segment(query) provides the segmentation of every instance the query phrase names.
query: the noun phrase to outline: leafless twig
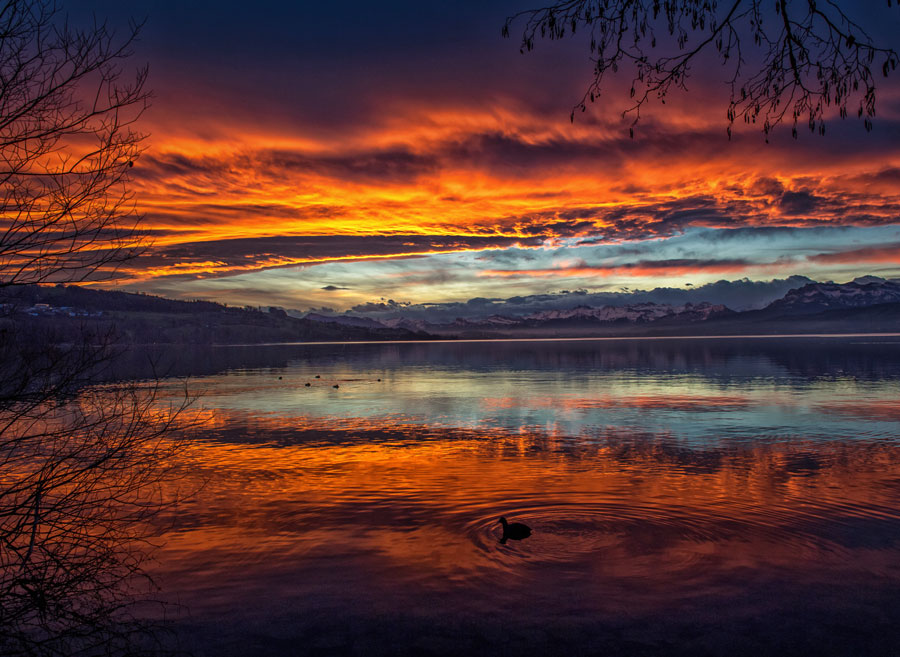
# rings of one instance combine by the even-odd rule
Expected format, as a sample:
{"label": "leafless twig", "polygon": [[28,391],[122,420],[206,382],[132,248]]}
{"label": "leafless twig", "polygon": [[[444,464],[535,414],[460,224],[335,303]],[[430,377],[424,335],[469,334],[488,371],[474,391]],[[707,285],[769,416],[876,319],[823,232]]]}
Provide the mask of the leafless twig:
{"label": "leafless twig", "polygon": [[731,92],[726,112],[729,138],[735,121],[759,125],[766,135],[787,119],[796,138],[799,123],[806,123],[810,130],[824,135],[828,109],[833,106],[842,119],[853,111],[871,131],[876,109],[876,77],[893,74],[900,62],[896,51],[884,44],[878,44],[833,0],[774,0],[773,4],[755,0],[729,0],[720,6],[715,0],[564,0],[546,7],[522,11],[508,18],[501,32],[508,37],[513,26],[523,22],[521,52],[533,50],[537,38],[562,39],[585,29],[590,35],[590,52],[594,63],[593,80],[571,113],[572,118],[601,96],[608,73],[623,67],[633,70],[630,98],[622,116],[632,116],[630,133],[641,118],[641,111],[653,98],[663,103],[672,89],[686,89],[686,80],[701,54],[713,51],[726,69]]}

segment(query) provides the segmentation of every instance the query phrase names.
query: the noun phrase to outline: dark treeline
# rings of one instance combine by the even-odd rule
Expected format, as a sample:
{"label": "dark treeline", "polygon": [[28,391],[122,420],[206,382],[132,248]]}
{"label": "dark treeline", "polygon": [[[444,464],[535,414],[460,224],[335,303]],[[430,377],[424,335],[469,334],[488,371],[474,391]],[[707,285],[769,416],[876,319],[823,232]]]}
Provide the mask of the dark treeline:
{"label": "dark treeline", "polygon": [[52,286],[32,285],[23,285],[3,290],[0,294],[0,302],[11,304],[20,309],[30,307],[36,304],[46,304],[55,308],[73,308],[93,312],[116,311],[177,313],[218,312],[227,310],[226,306],[218,303],[206,301],[179,301],[150,295],[92,289],[76,286],[56,285]]}
{"label": "dark treeline", "polygon": [[415,340],[431,338],[428,334],[401,329],[356,327],[291,317],[282,310],[273,308],[266,311],[250,308],[229,307],[215,302],[173,300],[154,296],[121,292],[86,289],[75,286],[48,286],[26,285],[0,291],[0,302],[4,309],[0,330],[26,333],[51,342],[71,342],[87,334],[114,335],[121,343],[138,344],[247,344],[268,342],[323,341]]}

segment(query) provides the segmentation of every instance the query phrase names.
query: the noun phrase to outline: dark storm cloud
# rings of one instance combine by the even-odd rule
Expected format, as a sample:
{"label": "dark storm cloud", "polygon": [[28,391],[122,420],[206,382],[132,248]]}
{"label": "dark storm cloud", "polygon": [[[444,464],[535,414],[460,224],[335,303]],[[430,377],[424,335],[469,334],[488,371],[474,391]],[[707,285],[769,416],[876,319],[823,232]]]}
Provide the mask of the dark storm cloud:
{"label": "dark storm cloud", "polygon": [[783,212],[788,215],[800,215],[809,214],[815,211],[822,205],[825,200],[805,190],[799,191],[787,191],[782,194],[779,204]]}
{"label": "dark storm cloud", "polygon": [[726,204],[711,196],[696,196],[662,203],[620,207],[612,210],[602,209],[597,212],[597,219],[611,226],[598,230],[601,235],[581,241],[579,245],[600,244],[611,239],[620,240],[639,240],[670,236],[683,232],[688,226],[719,226],[734,223],[750,222],[757,216],[752,206],[741,207],[737,202]]}
{"label": "dark storm cloud", "polygon": [[135,179],[149,181],[164,181],[181,178],[192,180],[213,180],[232,185],[248,182],[237,172],[250,170],[261,176],[282,178],[291,174],[303,173],[356,182],[410,182],[421,176],[435,171],[439,163],[434,155],[420,155],[400,146],[359,152],[348,152],[337,155],[311,155],[300,150],[264,149],[219,155],[205,154],[190,156],[180,153],[151,154],[142,158],[135,170]]}
{"label": "dark storm cloud", "polygon": [[754,182],[749,188],[749,192],[756,196],[765,196],[776,197],[781,196],[784,192],[784,186],[779,180],[767,177],[761,177]]}
{"label": "dark storm cloud", "polygon": [[530,174],[533,169],[543,169],[551,167],[574,167],[588,162],[593,166],[600,164],[611,166],[621,165],[624,142],[620,139],[597,141],[579,141],[557,138],[536,142],[523,140],[515,135],[492,133],[471,134],[463,140],[445,145],[441,152],[442,160],[449,164],[469,168],[485,169],[511,176]]}
{"label": "dark storm cloud", "polygon": [[864,185],[873,183],[890,185],[900,189],[900,167],[888,167],[878,171],[861,175],[854,176],[853,181]]}
{"label": "dark storm cloud", "polygon": [[383,257],[407,257],[442,252],[540,245],[540,239],[487,236],[435,236],[401,235],[397,236],[289,236],[206,241],[153,248],[138,259],[136,269],[166,268],[167,275],[197,277],[233,274],[248,270],[327,262],[342,259],[363,259]]}
{"label": "dark storm cloud", "polygon": [[717,270],[723,267],[744,267],[756,264],[745,258],[711,259],[683,258],[681,259],[647,260],[612,266],[618,269],[633,269],[650,270],[657,269],[664,270],[686,268],[700,273],[705,269]]}
{"label": "dark storm cloud", "polygon": [[349,153],[338,156],[328,156],[312,157],[289,151],[273,151],[261,154],[259,158],[258,168],[279,176],[282,171],[301,171],[354,182],[393,182],[398,183],[411,182],[423,175],[433,173],[438,167],[438,161],[434,156],[417,154],[407,149],[394,147],[386,149],[359,153]]}
{"label": "dark storm cloud", "polygon": [[785,237],[808,238],[814,236],[821,236],[849,231],[850,227],[829,225],[829,226],[798,227],[782,226],[755,226],[735,228],[723,228],[713,231],[707,231],[697,234],[694,238],[707,242],[719,243],[730,242],[746,242],[756,239],[772,240]]}

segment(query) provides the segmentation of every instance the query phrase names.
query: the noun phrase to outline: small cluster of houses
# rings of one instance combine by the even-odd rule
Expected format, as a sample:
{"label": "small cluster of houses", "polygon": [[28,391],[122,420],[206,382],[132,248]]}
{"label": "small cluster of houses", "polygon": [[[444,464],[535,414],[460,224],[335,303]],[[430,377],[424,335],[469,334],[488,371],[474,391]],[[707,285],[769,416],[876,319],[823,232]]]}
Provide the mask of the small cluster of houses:
{"label": "small cluster of houses", "polygon": [[103,311],[92,311],[66,306],[54,306],[44,303],[37,303],[29,307],[23,307],[8,303],[0,304],[0,314],[5,315],[18,312],[33,316],[51,316],[74,317],[99,317],[103,315]]}

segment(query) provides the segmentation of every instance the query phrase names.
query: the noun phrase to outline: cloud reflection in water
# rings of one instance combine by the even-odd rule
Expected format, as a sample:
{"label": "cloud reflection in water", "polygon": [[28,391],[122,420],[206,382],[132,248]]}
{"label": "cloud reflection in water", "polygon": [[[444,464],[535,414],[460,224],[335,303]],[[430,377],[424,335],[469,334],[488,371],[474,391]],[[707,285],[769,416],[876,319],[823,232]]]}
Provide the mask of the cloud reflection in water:
{"label": "cloud reflection in water", "polygon": [[[641,358],[602,368],[529,364],[503,370],[493,361],[434,359],[432,368],[420,366],[416,356],[396,357],[396,346],[374,345],[369,351],[326,349],[318,360],[301,355],[278,370],[256,368],[206,377],[206,427],[196,442],[184,476],[208,482],[198,498],[180,507],[160,559],[160,580],[190,607],[194,621],[208,634],[216,616],[235,619],[228,632],[246,637],[249,627],[262,627],[262,636],[327,637],[349,653],[355,645],[410,645],[410,635],[439,634],[447,650],[489,653],[497,628],[541,628],[538,636],[521,644],[525,654],[641,646],[668,654],[704,650],[720,655],[732,643],[763,652],[776,645],[798,650],[828,642],[841,649],[873,649],[900,636],[883,611],[900,605],[900,461],[898,417],[891,411],[898,389],[894,351],[845,352],[833,344],[829,356],[843,371],[813,371],[791,354],[792,371],[752,347],[700,362],[674,347],[655,347],[670,367],[649,368]],[[535,530],[527,541],[500,543],[499,514],[525,522]],[[593,359],[623,357],[610,346],[594,346]],[[313,388],[302,387],[315,369],[323,378]],[[586,346],[531,346],[557,352]],[[328,624],[333,617],[347,621],[341,628]],[[857,630],[843,631],[849,617]]]}

